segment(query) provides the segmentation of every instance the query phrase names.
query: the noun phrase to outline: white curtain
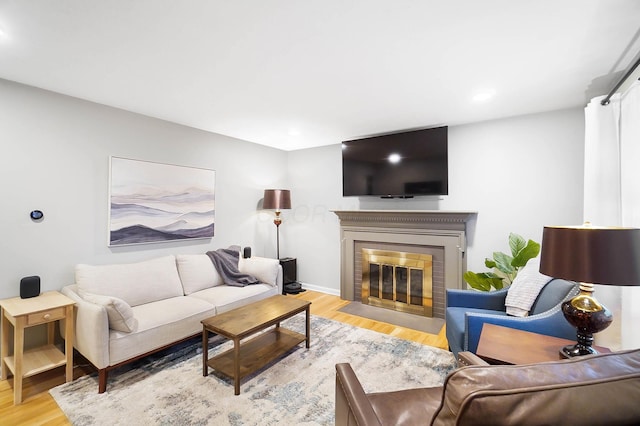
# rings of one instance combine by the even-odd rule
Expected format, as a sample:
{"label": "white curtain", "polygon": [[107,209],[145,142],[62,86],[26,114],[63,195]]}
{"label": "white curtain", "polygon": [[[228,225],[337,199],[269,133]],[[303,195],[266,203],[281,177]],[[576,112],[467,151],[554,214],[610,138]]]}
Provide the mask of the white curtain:
{"label": "white curtain", "polygon": [[[621,148],[621,213],[623,226],[640,227],[640,82],[636,81],[622,98],[621,105],[620,137],[623,142]],[[640,287],[627,287],[622,289],[622,307],[621,317],[622,321],[621,346],[625,349],[640,348],[640,330],[638,326],[640,322]]]}
{"label": "white curtain", "polygon": [[621,146],[621,213],[623,226],[640,227],[640,105],[640,81],[636,81],[622,98],[621,103],[620,138],[623,142]]}
{"label": "white curtain", "polygon": [[605,96],[592,99],[585,109],[585,144],[584,195],[584,204],[583,219],[595,225],[602,225],[617,226],[621,225],[620,174],[621,167],[620,160],[620,145],[619,130],[620,107],[619,96],[615,95],[608,106],[601,106],[601,101]]}
{"label": "white curtain", "polygon": [[[603,107],[600,103],[603,97],[594,98],[585,109],[585,164],[584,219],[596,225],[640,227],[640,83],[636,81],[624,94],[617,94],[613,96],[609,105]],[[640,287],[621,288],[609,286],[597,286],[597,298],[613,311],[615,321],[610,328],[595,336],[597,343],[615,349],[640,348],[640,327],[634,327],[640,320]]]}

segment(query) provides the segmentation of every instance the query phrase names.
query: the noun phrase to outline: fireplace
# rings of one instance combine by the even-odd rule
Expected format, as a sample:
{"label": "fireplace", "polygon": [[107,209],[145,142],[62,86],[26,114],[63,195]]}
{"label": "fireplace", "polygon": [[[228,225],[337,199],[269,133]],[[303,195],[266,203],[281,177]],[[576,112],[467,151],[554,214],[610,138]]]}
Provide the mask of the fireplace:
{"label": "fireplace", "polygon": [[362,272],[361,299],[362,303],[393,310],[431,317],[432,313],[432,255],[425,254],[369,249],[362,249]]}
{"label": "fireplace", "polygon": [[[342,299],[361,302],[366,294],[368,304],[384,308],[395,309],[399,306],[401,311],[440,318],[444,318],[446,303],[446,288],[464,288],[462,275],[466,270],[466,241],[467,223],[475,217],[476,212],[422,211],[373,210],[356,210],[354,211],[334,211],[340,220],[341,244],[341,276],[340,295]],[[371,269],[363,258],[368,251],[404,253],[399,256],[405,256],[410,259],[422,259],[423,265],[430,263],[430,268],[419,268],[424,270],[422,278],[418,278],[419,272],[411,271],[418,268],[398,269],[387,262],[375,262],[379,265],[378,284],[386,281],[387,289],[385,294],[378,288],[378,298],[372,302],[366,280],[371,277]],[[410,276],[406,280],[413,282],[422,279],[422,307],[416,307],[418,296],[414,295],[414,303],[411,303],[411,287],[408,292],[410,303],[403,303],[402,288],[399,302],[396,273],[400,275],[401,287],[405,281],[404,273]],[[427,289],[426,281],[431,280],[431,288]],[[424,274],[430,274],[430,278],[425,278]],[[431,297],[426,297],[430,291]]]}

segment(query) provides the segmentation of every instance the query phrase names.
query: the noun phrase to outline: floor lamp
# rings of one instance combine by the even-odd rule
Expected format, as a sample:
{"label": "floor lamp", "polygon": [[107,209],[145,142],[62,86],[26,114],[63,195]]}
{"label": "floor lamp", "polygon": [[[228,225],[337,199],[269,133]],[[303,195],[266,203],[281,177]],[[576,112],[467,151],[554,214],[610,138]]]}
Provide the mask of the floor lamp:
{"label": "floor lamp", "polygon": [[291,205],[290,190],[278,189],[267,189],[264,191],[263,204],[263,209],[271,210],[275,210],[275,214],[274,223],[277,228],[277,258],[280,259],[279,252],[279,227],[282,222],[280,215],[282,210],[287,209],[291,209]]}
{"label": "floor lamp", "polygon": [[633,286],[640,285],[640,229],[612,227],[597,227],[585,222],[584,226],[570,227],[544,227],[541,253],[540,272],[551,277],[580,282],[580,293],[570,300],[563,302],[562,310],[567,321],[577,329],[577,344],[563,347],[560,354],[566,358],[597,353],[592,347],[594,333],[600,332],[609,326],[613,318],[609,310],[593,297],[594,284],[625,286]]}

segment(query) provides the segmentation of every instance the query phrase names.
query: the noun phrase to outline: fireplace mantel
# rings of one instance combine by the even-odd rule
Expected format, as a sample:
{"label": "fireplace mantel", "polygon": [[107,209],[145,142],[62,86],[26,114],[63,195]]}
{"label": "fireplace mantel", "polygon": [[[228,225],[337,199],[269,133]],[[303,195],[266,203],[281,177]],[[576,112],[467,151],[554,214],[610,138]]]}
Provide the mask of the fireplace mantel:
{"label": "fireplace mantel", "polygon": [[[466,239],[467,223],[475,217],[477,213],[469,211],[414,210],[335,210],[334,212],[340,219],[341,257],[341,279],[340,294],[342,299],[357,300],[354,292],[355,252],[356,242],[371,242],[415,246],[425,246],[440,247],[444,249],[444,278],[445,288],[463,288],[463,275],[466,270]],[[443,296],[439,306],[434,305],[434,316],[444,315]],[[442,315],[435,315],[436,310]]]}
{"label": "fireplace mantel", "polygon": [[462,211],[420,210],[335,210],[334,212],[340,219],[341,227],[352,226],[369,226],[395,228],[445,229],[465,231],[467,222],[472,218],[476,216],[478,212]]}

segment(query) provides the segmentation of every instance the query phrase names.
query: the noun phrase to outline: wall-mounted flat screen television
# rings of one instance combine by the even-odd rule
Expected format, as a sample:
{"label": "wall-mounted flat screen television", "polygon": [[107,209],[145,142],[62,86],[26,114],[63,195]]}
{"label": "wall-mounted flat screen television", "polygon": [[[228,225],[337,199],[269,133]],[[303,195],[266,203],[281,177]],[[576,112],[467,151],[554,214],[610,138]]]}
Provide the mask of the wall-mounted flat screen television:
{"label": "wall-mounted flat screen television", "polygon": [[343,196],[411,197],[415,196],[448,195],[448,126],[383,135],[342,142]]}

